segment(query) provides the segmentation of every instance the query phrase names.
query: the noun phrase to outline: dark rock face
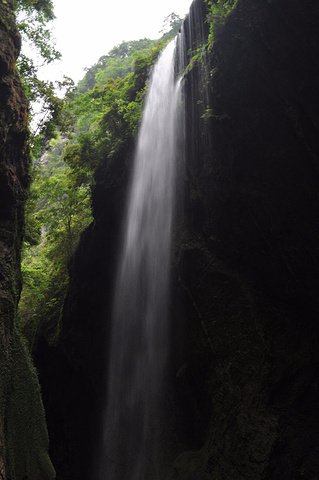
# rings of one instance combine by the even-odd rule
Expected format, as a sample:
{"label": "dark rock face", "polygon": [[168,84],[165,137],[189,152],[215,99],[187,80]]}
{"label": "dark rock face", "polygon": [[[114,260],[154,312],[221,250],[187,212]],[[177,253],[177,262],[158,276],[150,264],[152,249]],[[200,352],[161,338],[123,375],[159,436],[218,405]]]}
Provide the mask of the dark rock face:
{"label": "dark rock face", "polygon": [[[265,479],[316,478],[319,469],[318,454],[319,426],[316,412],[318,400],[318,325],[319,250],[317,241],[319,230],[318,136],[319,118],[318,86],[319,74],[319,9],[313,2],[283,1],[271,2],[242,0],[217,33],[212,55],[207,54],[210,78],[207,93],[211,115],[202,120],[198,105],[201,96],[193,89],[203,72],[194,70],[186,86],[188,111],[188,147],[186,196],[188,207],[183,224],[176,236],[176,274],[179,284],[187,347],[181,361],[187,363],[189,378],[202,378],[201,386],[194,383],[193,389],[201,388],[210,399],[209,421],[199,401],[192,407],[194,417],[207,422],[200,450],[204,478]],[[174,478],[192,478],[185,473],[187,457],[176,464]],[[184,444],[191,450],[199,447],[195,435]],[[194,374],[201,367],[202,375]]]}
{"label": "dark rock face", "polygon": [[[174,239],[172,309],[172,348],[170,377],[167,381],[167,451],[172,464],[170,479],[284,480],[299,479],[315,480],[319,472],[318,375],[318,332],[319,190],[318,174],[319,134],[319,7],[311,0],[238,0],[237,6],[216,33],[213,49],[206,52],[205,68],[196,63],[185,79],[188,142],[184,191],[185,207],[177,219]],[[49,377],[43,361],[49,354],[45,345],[37,357],[53,443],[52,452],[60,479],[90,476],[103,411],[105,360],[115,266],[127,177],[126,161],[133,148],[130,144],[115,161],[104,166],[98,173],[94,198],[95,222],[84,234],[72,268],[72,282],[65,308],[62,347],[49,364],[56,366]],[[196,0],[186,30],[188,45],[194,47],[208,36],[207,25],[201,23],[206,14],[204,1]]]}
{"label": "dark rock face", "polygon": [[15,328],[16,310],[21,288],[20,261],[20,254],[23,231],[23,215],[29,180],[28,172],[29,164],[27,117],[27,102],[24,94],[24,90],[16,73],[14,65],[20,48],[20,38],[15,26],[12,5],[8,2],[3,2],[0,7],[0,183],[0,471],[3,478],[14,480],[25,478],[42,480],[54,478],[55,474],[48,456],[48,437],[37,375],[32,364],[27,349]]}
{"label": "dark rock face", "polygon": [[19,265],[23,218],[23,210],[28,184],[28,156],[26,144],[27,136],[27,104],[18,78],[14,71],[14,64],[20,48],[19,44],[20,39],[9,16],[11,11],[3,6],[0,36],[1,44],[0,67],[1,88],[0,93],[0,126],[1,130],[0,145],[1,160],[0,165],[0,182],[1,260],[2,264],[1,275],[1,297],[7,314],[3,323],[4,335],[13,325],[14,313],[20,291]]}

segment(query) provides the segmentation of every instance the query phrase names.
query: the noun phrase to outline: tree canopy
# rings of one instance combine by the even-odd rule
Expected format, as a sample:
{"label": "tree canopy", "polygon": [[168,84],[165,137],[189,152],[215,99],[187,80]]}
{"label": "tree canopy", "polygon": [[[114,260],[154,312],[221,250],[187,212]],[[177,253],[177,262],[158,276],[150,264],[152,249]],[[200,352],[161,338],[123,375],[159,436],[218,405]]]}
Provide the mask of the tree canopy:
{"label": "tree canopy", "polygon": [[29,46],[30,52],[36,51],[36,54],[25,54],[26,50],[24,47],[17,60],[16,66],[25,87],[25,91],[30,105],[30,113],[29,117],[30,125],[34,119],[35,113],[35,104],[39,112],[36,123],[33,127],[33,136],[40,133],[43,140],[46,141],[50,139],[54,133],[57,125],[60,129],[66,128],[66,118],[64,114],[64,106],[65,100],[60,98],[55,91],[64,88],[68,94],[73,88],[73,83],[71,79],[65,78],[63,82],[44,81],[39,78],[39,64],[49,64],[61,58],[61,54],[56,50],[52,36],[51,28],[51,24],[55,17],[53,9],[53,4],[52,0],[14,0],[14,8],[18,29],[21,35],[22,41],[22,46]]}
{"label": "tree canopy", "polygon": [[[49,141],[49,150],[34,149],[33,179],[26,211],[26,229],[23,253],[22,271],[24,284],[19,307],[19,321],[32,349],[41,331],[49,343],[55,343],[59,337],[61,315],[68,284],[68,265],[76,248],[82,231],[92,221],[91,204],[91,188],[94,182],[94,171],[103,162],[111,162],[124,143],[135,135],[141,118],[143,102],[147,87],[147,80],[152,66],[163,47],[174,34],[172,30],[158,40],[143,39],[124,42],[116,46],[89,69],[76,88],[73,95],[69,94],[59,103],[59,117],[55,122],[54,109],[50,114],[55,129],[58,125],[58,135]],[[29,97],[37,96],[39,92],[34,89],[35,76],[31,78]],[[44,135],[42,130],[37,137],[39,146]],[[45,89],[46,85],[42,84],[36,88]],[[61,126],[62,118],[69,119]],[[52,2],[48,2],[48,9]]]}

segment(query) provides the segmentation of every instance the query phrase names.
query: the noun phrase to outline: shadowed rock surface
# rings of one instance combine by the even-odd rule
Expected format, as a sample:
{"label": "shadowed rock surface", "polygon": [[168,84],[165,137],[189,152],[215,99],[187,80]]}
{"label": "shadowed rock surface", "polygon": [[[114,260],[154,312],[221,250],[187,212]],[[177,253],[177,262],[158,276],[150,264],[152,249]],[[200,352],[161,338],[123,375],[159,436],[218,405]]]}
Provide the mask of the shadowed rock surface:
{"label": "shadowed rock surface", "polygon": [[[172,347],[170,374],[167,380],[167,419],[164,427],[167,451],[159,461],[167,465],[167,479],[279,480],[316,479],[319,473],[318,375],[319,209],[319,131],[319,7],[311,0],[239,0],[234,10],[217,28],[213,48],[206,51],[204,66],[196,62],[185,78],[187,124],[186,173],[183,182],[184,208],[177,217],[173,242]],[[41,376],[56,468],[60,479],[89,475],[94,459],[94,439],[98,438],[103,408],[104,372],[114,274],[128,170],[132,149],[130,143],[116,159],[107,159],[96,175],[97,183],[93,197],[95,222],[84,234],[71,270],[72,281],[65,307],[62,342],[56,354],[43,343],[38,347],[37,360]],[[187,50],[194,48],[208,37],[205,3],[195,0],[190,19],[186,22]],[[53,354],[50,371],[47,360]]]}
{"label": "shadowed rock surface", "polygon": [[35,480],[47,480],[55,478],[55,473],[48,455],[48,435],[38,379],[26,346],[15,328],[17,305],[21,289],[20,258],[21,245],[24,226],[23,213],[29,182],[29,159],[27,119],[28,107],[23,87],[15,70],[15,62],[20,50],[20,38],[15,25],[12,4],[8,1],[0,4],[0,182],[0,466],[1,478],[8,480],[30,479]]}
{"label": "shadowed rock surface", "polygon": [[[194,390],[202,389],[209,398],[209,413],[200,448],[211,478],[244,479],[315,479],[319,471],[318,456],[319,426],[317,416],[318,390],[318,263],[319,203],[318,150],[319,102],[317,85],[319,77],[318,7],[311,2],[285,2],[243,1],[239,2],[217,34],[212,53],[207,54],[209,78],[208,90],[210,114],[203,119],[196,102],[200,97],[196,90],[196,69],[186,84],[186,95],[189,114],[188,138],[192,138],[187,161],[186,197],[188,202],[184,222],[176,236],[176,276],[180,286],[184,331],[188,341],[184,356],[189,365],[189,375],[194,378],[200,364],[203,381],[198,387],[194,381]],[[195,425],[197,416],[202,420],[200,400],[194,405],[194,395],[189,395]],[[187,478],[177,469],[173,478]]]}

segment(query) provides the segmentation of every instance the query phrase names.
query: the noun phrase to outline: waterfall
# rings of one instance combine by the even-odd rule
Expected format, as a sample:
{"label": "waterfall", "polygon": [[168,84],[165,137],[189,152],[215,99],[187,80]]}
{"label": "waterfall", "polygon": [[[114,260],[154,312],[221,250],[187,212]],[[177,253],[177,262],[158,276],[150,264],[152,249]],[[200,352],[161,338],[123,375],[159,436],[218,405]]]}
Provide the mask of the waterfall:
{"label": "waterfall", "polygon": [[105,480],[155,480],[154,463],[159,450],[161,423],[161,395],[169,345],[168,307],[169,303],[169,279],[171,232],[176,190],[177,147],[182,125],[180,93],[180,81],[175,81],[175,40],[169,44],[161,54],[152,72],[137,143],[124,227],[122,251],[120,257],[115,290],[108,380],[105,440],[107,452],[106,459],[98,478]]}

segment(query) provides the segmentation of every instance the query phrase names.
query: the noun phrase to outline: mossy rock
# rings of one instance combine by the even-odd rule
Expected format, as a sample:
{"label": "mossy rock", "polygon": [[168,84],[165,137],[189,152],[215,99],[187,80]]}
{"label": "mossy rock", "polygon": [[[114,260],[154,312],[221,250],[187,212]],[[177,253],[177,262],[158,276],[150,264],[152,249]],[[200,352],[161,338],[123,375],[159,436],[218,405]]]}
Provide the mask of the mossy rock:
{"label": "mossy rock", "polygon": [[55,472],[48,454],[49,439],[45,420],[45,416],[37,374],[32,364],[25,342],[17,331],[14,331],[10,339],[6,364],[1,366],[1,376],[3,380],[1,391],[1,418],[4,419],[3,425],[5,470],[6,478],[12,480],[50,480],[55,478]]}

